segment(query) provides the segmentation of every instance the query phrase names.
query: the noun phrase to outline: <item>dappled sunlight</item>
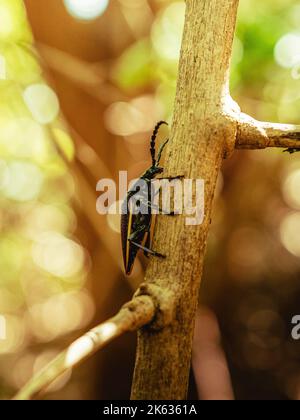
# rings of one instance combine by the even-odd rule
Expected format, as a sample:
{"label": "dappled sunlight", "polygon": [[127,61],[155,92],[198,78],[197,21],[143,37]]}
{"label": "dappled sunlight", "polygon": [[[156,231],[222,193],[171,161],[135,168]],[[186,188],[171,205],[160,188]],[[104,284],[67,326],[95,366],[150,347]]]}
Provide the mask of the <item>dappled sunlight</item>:
{"label": "dappled sunlight", "polygon": [[78,244],[55,232],[44,232],[34,242],[32,250],[32,254],[34,261],[38,266],[52,274],[59,277],[71,277],[76,275],[82,270],[84,263],[84,252]]}
{"label": "dappled sunlight", "polygon": [[276,44],[274,53],[276,62],[281,66],[285,68],[291,68],[299,63],[300,59],[300,34],[292,33],[283,36]]}
{"label": "dappled sunlight", "polygon": [[160,111],[162,107],[159,103],[153,96],[148,95],[146,96],[137,97],[128,103],[122,102],[113,103],[106,111],[104,116],[107,128],[111,132],[116,135],[123,136],[132,136],[138,133],[150,132],[160,116]]}
{"label": "dappled sunlight", "polygon": [[8,119],[1,125],[0,132],[0,144],[1,156],[10,158],[17,157],[26,159],[27,158],[38,164],[44,164],[49,162],[49,152],[51,155],[51,148],[49,144],[49,139],[45,131],[42,126],[33,120],[27,117],[17,118]]}
{"label": "dappled sunlight", "polygon": [[[0,0],[0,226],[0,268],[2,272],[0,283],[0,356],[16,355],[15,365],[24,372],[14,369],[5,373],[4,367],[0,369],[0,377],[11,375],[7,382],[14,387],[20,387],[44,362],[30,350],[34,344],[49,342],[85,327],[91,322],[95,309],[93,300],[89,292],[84,289],[89,268],[87,251],[73,236],[78,221],[71,202],[75,195],[75,181],[61,156],[71,163],[74,159],[75,145],[61,116],[58,96],[43,77],[43,72],[32,44],[32,36],[28,25],[23,2],[19,0]],[[69,374],[53,390],[61,389],[70,379]]]}
{"label": "dappled sunlight", "polygon": [[98,344],[102,342],[104,343],[114,337],[117,332],[117,325],[111,322],[107,322],[102,325],[95,331],[90,332],[73,343],[67,351],[65,358],[65,365],[67,368],[75,364],[89,354],[90,354],[95,347],[95,343],[93,337],[94,333],[98,338]]}
{"label": "dappled sunlight", "polygon": [[28,40],[31,38],[29,29],[25,25],[25,18],[23,4],[18,0],[0,0],[0,41],[19,41],[20,39],[24,39]]}
{"label": "dappled sunlight", "polygon": [[[8,314],[4,314],[1,316],[5,318],[5,340],[0,340],[0,355],[20,352],[25,346],[25,333],[26,331],[24,321],[18,317],[13,315]],[[3,323],[3,318],[2,319],[2,325]]]}
{"label": "dappled sunlight", "polygon": [[[106,319],[128,299],[143,281],[149,260],[137,257],[131,276],[127,278],[121,270],[120,215],[114,210],[122,201],[114,201],[107,216],[96,213],[97,181],[106,178],[117,181],[119,171],[128,171],[128,180],[139,177],[150,165],[149,143],[156,121],[165,120],[170,124],[162,128],[157,137],[157,148],[166,139],[174,140],[172,126],[180,52],[186,4],[183,0],[54,0],[48,2],[25,0],[0,0],[0,374],[0,399],[9,398],[64,348],[82,335],[67,351],[63,363],[67,371],[48,390],[52,399],[128,397],[133,365],[132,359],[134,338],[129,335],[93,360],[76,375],[69,368],[94,350],[95,337],[108,341],[119,333],[116,323],[106,323],[97,331],[84,336],[84,332]],[[201,333],[205,338],[197,350],[205,352],[207,362],[196,369],[199,382],[203,371],[227,381],[226,355],[238,396],[250,398],[269,396],[275,399],[300,399],[299,350],[298,342],[291,340],[291,314],[299,309],[300,288],[300,154],[283,153],[280,149],[237,151],[224,162],[215,191],[213,215],[200,298],[208,308]],[[240,4],[239,15],[231,62],[230,87],[232,97],[244,112],[259,120],[295,124],[300,123],[300,8],[298,0],[242,0]],[[193,236],[189,230],[176,244],[182,256]],[[154,242],[154,247],[168,255],[168,247]],[[162,158],[172,159],[172,149],[167,149]],[[169,225],[180,223],[180,219],[168,219]],[[202,159],[203,150],[196,149],[197,158]],[[156,267],[157,261],[150,257],[150,264]],[[182,145],[190,140],[181,137]],[[212,342],[213,351],[205,346]]]}
{"label": "dappled sunlight", "polygon": [[94,313],[94,308],[93,303],[89,294],[81,292],[76,292],[74,293],[62,293],[56,296],[54,296],[41,303],[32,306],[29,313],[27,320],[32,333],[40,340],[44,342],[48,342],[68,332],[75,331],[86,326],[91,320]]}
{"label": "dappled sunlight", "polygon": [[10,161],[7,166],[4,172],[1,191],[3,195],[9,199],[24,202],[34,200],[38,198],[42,188],[44,180],[43,172],[40,170],[38,166],[28,162],[14,161]]}

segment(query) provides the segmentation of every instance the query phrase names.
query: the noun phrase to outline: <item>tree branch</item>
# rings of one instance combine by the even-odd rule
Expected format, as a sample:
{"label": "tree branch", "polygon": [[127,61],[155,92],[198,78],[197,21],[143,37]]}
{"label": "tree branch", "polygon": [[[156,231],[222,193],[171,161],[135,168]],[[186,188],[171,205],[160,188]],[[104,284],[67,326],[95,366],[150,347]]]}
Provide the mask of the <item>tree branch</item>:
{"label": "tree branch", "polygon": [[142,295],[134,297],[132,301],[123,306],[117,315],[89,331],[80,338],[74,342],[65,350],[61,353],[23,387],[14,398],[14,400],[27,400],[44,390],[56,379],[68,370],[76,366],[81,362],[89,357],[98,350],[104,347],[113,340],[126,332],[134,331],[151,322],[155,316],[156,310],[156,305],[151,296]]}
{"label": "tree branch", "polygon": [[300,126],[296,125],[271,123],[258,121],[245,114],[241,113],[238,119],[237,124],[238,130],[237,128],[236,149],[262,149],[270,147],[275,147],[293,149],[300,149]]}
{"label": "tree branch", "polygon": [[147,326],[139,332],[137,353],[131,398],[135,400],[186,400],[191,358],[191,353],[198,296],[208,233],[211,220],[212,205],[217,178],[223,159],[225,146],[234,148],[236,136],[236,123],[233,118],[224,112],[224,103],[229,93],[228,75],[238,4],[238,0],[187,0],[185,23],[173,120],[169,145],[166,151],[165,176],[185,175],[186,179],[205,180],[205,216],[204,223],[187,227],[184,215],[173,218],[158,216],[156,224],[153,247],[166,254],[167,258],[163,260],[151,260],[147,270],[145,282],[150,285],[155,285],[164,290],[175,291],[175,312],[169,326],[156,331]]}

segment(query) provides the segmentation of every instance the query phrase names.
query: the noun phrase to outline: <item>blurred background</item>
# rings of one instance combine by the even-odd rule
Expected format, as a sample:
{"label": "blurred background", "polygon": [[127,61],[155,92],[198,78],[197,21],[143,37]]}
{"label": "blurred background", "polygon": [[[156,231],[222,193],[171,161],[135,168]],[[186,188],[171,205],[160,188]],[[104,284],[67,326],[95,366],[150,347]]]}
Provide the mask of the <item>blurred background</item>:
{"label": "blurred background", "polygon": [[[96,213],[97,180],[109,177],[118,180],[118,170],[128,170],[130,179],[137,177],[149,164],[148,145],[150,132],[159,118],[171,121],[184,16],[185,2],[168,0],[0,0],[0,334],[7,340],[0,340],[0,399],[9,398],[37,371],[83,331],[112,315],[129,299],[143,277],[145,260],[138,261],[132,276],[127,279],[122,272],[118,217],[100,216]],[[290,156],[278,150],[238,151],[224,165],[219,181],[200,300],[217,315],[236,397],[240,399],[300,399],[300,342],[291,340],[291,318],[300,312],[300,161],[297,154]],[[241,0],[232,62],[231,93],[244,111],[260,120],[290,123],[300,123],[300,3],[294,0]],[[129,399],[135,352],[135,334],[121,338],[75,370],[64,375],[48,390],[47,399]],[[192,374],[189,398],[197,398]]]}

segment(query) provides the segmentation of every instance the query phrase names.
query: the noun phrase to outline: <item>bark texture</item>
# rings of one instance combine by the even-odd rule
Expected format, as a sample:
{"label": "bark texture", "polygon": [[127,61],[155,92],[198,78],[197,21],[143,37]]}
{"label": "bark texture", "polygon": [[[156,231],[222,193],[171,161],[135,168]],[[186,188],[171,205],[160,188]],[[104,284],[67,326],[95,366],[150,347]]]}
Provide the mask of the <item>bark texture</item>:
{"label": "bark texture", "polygon": [[211,216],[212,203],[217,179],[225,151],[235,145],[237,125],[227,109],[229,66],[236,20],[238,0],[186,0],[186,18],[179,70],[179,76],[170,145],[166,154],[165,175],[183,175],[188,178],[205,180],[205,220],[201,226],[186,226],[184,215],[173,218],[159,216],[153,247],[169,257],[164,261],[152,259],[146,274],[146,284],[158,286],[164,291],[173,291],[176,298],[176,307],[172,321],[168,326],[163,327],[153,324],[142,329],[139,334],[136,363],[132,391],[132,399],[167,399],[178,400],[186,398],[190,366],[194,324],[206,245]]}

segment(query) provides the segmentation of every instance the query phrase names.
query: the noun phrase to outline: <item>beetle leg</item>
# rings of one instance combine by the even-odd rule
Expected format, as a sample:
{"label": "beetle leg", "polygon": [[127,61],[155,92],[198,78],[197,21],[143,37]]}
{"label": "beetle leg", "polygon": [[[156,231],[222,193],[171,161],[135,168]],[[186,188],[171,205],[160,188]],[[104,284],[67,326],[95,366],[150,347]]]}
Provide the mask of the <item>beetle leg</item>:
{"label": "beetle leg", "polygon": [[149,209],[154,209],[160,212],[158,213],[164,215],[169,216],[175,216],[177,215],[174,211],[166,212],[161,208],[152,204],[153,203],[148,202],[148,205]]}
{"label": "beetle leg", "polygon": [[183,175],[177,175],[179,176],[163,177],[155,178],[158,180],[168,180],[170,181],[179,179],[183,179],[186,177]]}
{"label": "beetle leg", "polygon": [[[177,215],[174,211],[166,212],[161,208],[151,203],[150,201],[146,202],[141,201],[142,204],[148,207],[149,210],[154,209],[159,212],[159,214],[170,216],[175,216]],[[143,230],[142,228],[141,230]]]}
{"label": "beetle leg", "polygon": [[[146,249],[150,249],[151,245],[151,240],[150,233],[149,231],[146,235],[148,236],[146,236],[145,247]],[[149,258],[149,254],[148,251],[144,250],[144,255],[148,258]]]}
{"label": "beetle leg", "polygon": [[149,209],[154,209],[158,211],[159,211],[160,214],[170,216],[175,216],[177,215],[174,211],[166,212],[160,207],[159,207],[155,205],[150,202],[147,203]]}
{"label": "beetle leg", "polygon": [[143,225],[140,227],[131,234],[128,240],[130,241],[135,240],[140,233],[145,232],[145,233],[149,231],[149,227],[148,227],[144,225]]}
{"label": "beetle leg", "polygon": [[138,248],[142,250],[148,254],[156,257],[165,259],[166,257],[166,256],[148,248],[142,245],[135,242],[131,239],[129,237],[128,241],[132,244]]}

